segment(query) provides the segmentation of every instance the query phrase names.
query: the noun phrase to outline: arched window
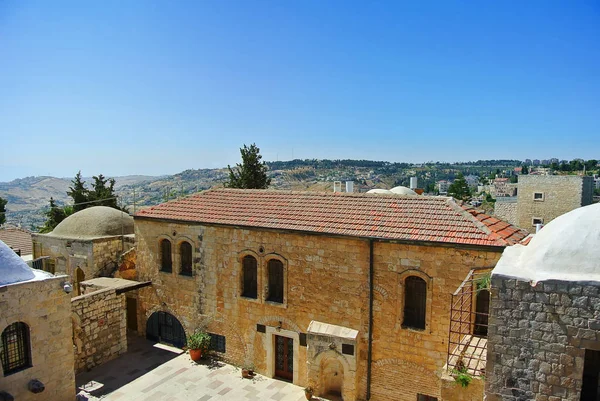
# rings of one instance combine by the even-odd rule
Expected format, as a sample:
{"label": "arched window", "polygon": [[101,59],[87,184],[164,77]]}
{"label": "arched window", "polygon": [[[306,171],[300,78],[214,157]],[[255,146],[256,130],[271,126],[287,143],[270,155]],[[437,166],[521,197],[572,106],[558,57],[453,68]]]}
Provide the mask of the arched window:
{"label": "arched window", "polygon": [[192,247],[190,243],[186,242],[182,242],[180,245],[180,256],[181,260],[180,273],[181,275],[192,276]]}
{"label": "arched window", "polygon": [[0,354],[4,375],[4,377],[25,369],[31,367],[31,355],[29,329],[25,323],[21,322],[15,322],[7,327],[2,333],[1,340],[1,347]]}
{"label": "arched window", "polygon": [[404,318],[402,326],[418,329],[425,329],[426,310],[427,290],[426,282],[422,278],[415,276],[410,276],[405,279],[404,310]]}
{"label": "arched window", "polygon": [[243,258],[242,266],[243,272],[243,285],[242,296],[255,299],[257,298],[257,260],[252,256],[248,255]]}
{"label": "arched window", "polygon": [[161,242],[161,271],[166,272],[172,272],[172,261],[171,246],[171,242],[164,238]]}
{"label": "arched window", "polygon": [[279,303],[283,303],[284,299],[284,272],[283,263],[276,259],[272,259],[268,261],[268,296],[267,301],[275,302]]}

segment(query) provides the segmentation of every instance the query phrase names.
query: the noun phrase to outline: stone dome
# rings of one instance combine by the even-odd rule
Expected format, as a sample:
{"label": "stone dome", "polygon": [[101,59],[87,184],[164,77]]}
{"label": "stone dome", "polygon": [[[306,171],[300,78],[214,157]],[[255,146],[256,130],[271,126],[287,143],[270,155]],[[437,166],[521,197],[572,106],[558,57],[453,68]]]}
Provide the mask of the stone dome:
{"label": "stone dome", "polygon": [[390,195],[394,194],[389,190],[385,189],[372,189],[368,191],[367,190],[367,194],[383,194]]}
{"label": "stone dome", "polygon": [[58,224],[55,228],[49,235],[61,237],[75,238],[84,237],[94,237],[111,236],[125,234],[133,234],[134,230],[133,225],[133,218],[126,213],[110,207],[102,206],[94,206],[80,211],[68,217]]}
{"label": "stone dome", "polygon": [[407,187],[403,186],[396,186],[390,190],[392,193],[402,195],[418,195],[417,193]]}
{"label": "stone dome", "polygon": [[540,232],[535,235],[527,246],[517,245],[505,249],[493,272],[497,274],[527,279],[535,282],[550,279],[573,281],[600,281],[600,203],[578,208],[558,217],[542,228]]}

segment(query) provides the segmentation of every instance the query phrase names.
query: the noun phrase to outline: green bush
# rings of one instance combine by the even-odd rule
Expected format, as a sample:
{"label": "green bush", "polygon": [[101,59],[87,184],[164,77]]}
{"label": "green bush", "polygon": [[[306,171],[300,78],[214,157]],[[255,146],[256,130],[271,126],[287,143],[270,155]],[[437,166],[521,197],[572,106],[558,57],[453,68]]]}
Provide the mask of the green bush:
{"label": "green bush", "polygon": [[211,336],[207,333],[202,331],[198,331],[188,337],[187,344],[188,349],[199,349],[206,353],[210,348],[211,340]]}

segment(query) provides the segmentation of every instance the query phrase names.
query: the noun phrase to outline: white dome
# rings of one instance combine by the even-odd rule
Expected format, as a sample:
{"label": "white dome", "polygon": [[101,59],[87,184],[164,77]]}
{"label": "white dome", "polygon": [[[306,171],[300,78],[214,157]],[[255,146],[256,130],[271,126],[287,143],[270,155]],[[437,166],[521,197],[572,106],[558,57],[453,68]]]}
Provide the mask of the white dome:
{"label": "white dome", "polygon": [[396,186],[390,190],[392,193],[402,195],[418,195],[417,193],[407,187],[403,186]]}
{"label": "white dome", "polygon": [[385,189],[372,189],[366,192],[369,194],[382,194],[391,195],[394,193],[389,190]]}
{"label": "white dome", "polygon": [[32,270],[13,250],[7,246],[4,242],[0,241],[0,286],[31,280],[35,278],[35,274]]}
{"label": "white dome", "polygon": [[517,245],[505,249],[493,273],[503,275],[528,279],[535,282],[550,279],[574,281],[600,281],[600,203],[578,208],[555,219],[549,223],[537,234],[533,238],[527,246]]}

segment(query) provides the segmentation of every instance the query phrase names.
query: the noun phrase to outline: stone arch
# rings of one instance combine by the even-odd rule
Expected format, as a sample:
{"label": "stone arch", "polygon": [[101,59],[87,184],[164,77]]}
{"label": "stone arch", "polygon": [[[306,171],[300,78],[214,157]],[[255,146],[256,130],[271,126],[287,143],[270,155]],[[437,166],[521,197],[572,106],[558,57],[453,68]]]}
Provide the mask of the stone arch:
{"label": "stone arch", "polygon": [[81,267],[77,266],[74,273],[76,295],[78,296],[81,295],[81,282],[85,281],[85,273]]}
{"label": "stone arch", "polygon": [[407,269],[398,274],[398,293],[396,303],[397,301],[397,316],[395,330],[399,330],[402,326],[404,318],[405,286],[405,280],[409,277],[414,276],[423,280],[426,285],[426,296],[425,329],[416,331],[431,332],[431,321],[433,302],[433,278],[423,271],[416,269]]}
{"label": "stone arch", "polygon": [[163,342],[181,348],[186,345],[187,341],[186,332],[179,319],[174,315],[168,312],[160,311],[156,311],[148,317],[146,325],[146,338],[154,341]]}
{"label": "stone arch", "polygon": [[354,387],[352,383],[354,376],[351,371],[350,364],[345,356],[338,351],[333,349],[330,349],[322,351],[315,355],[313,363],[318,367],[317,383],[308,383],[315,386],[319,396],[335,395],[344,398],[347,394],[348,390]]}

